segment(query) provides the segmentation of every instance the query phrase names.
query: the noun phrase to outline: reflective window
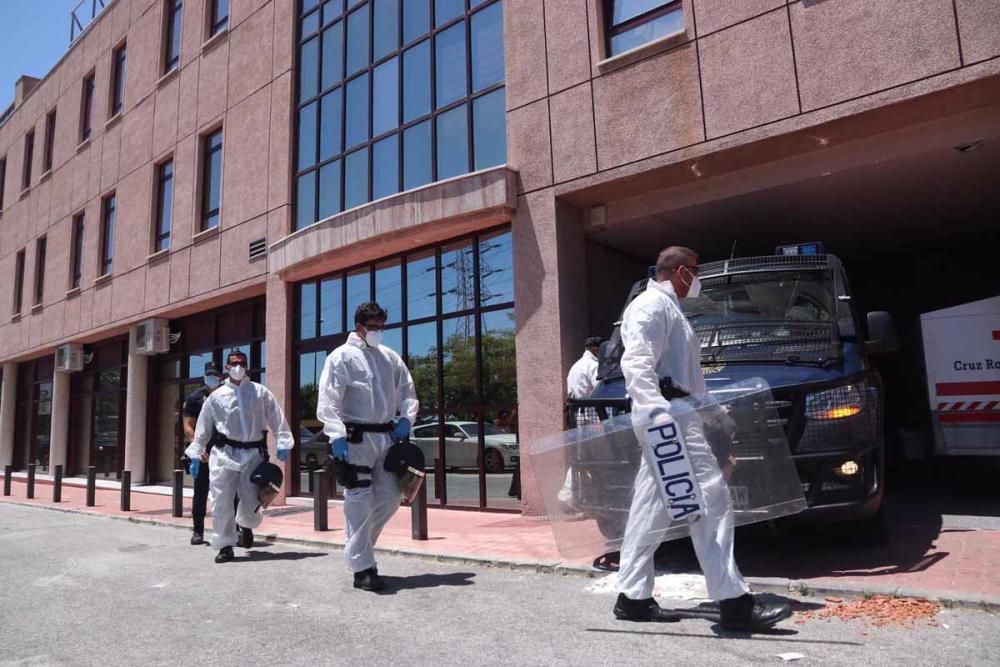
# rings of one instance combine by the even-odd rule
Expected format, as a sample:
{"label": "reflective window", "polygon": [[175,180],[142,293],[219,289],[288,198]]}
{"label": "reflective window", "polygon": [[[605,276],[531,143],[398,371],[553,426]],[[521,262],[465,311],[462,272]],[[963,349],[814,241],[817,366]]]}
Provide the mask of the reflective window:
{"label": "reflective window", "polygon": [[312,0],[300,3],[299,68],[296,145],[296,229],[328,216],[401,191],[506,162],[503,104],[503,0]]}
{"label": "reflective window", "polygon": [[315,283],[306,283],[301,286],[300,293],[300,327],[301,337],[303,340],[315,337],[317,326],[317,311],[316,307],[317,287]]}
{"label": "reflective window", "polygon": [[407,291],[408,319],[413,320],[435,315],[437,308],[436,255],[432,250],[407,257]]}
{"label": "reflective window", "polygon": [[372,300],[371,287],[370,268],[363,268],[349,273],[347,277],[347,310],[346,312],[349,326],[353,331],[354,323],[354,315],[358,306]]}
{"label": "reflective window", "polygon": [[684,29],[683,9],[680,0],[608,0],[605,4],[605,30],[607,37],[608,55],[616,55]]}
{"label": "reflective window", "polygon": [[326,336],[343,331],[343,282],[341,278],[335,277],[320,281],[320,336]]}
{"label": "reflective window", "polygon": [[376,291],[374,300],[389,312],[389,322],[394,323],[401,322],[403,318],[402,307],[402,276],[400,260],[396,259],[376,266],[375,271]]}

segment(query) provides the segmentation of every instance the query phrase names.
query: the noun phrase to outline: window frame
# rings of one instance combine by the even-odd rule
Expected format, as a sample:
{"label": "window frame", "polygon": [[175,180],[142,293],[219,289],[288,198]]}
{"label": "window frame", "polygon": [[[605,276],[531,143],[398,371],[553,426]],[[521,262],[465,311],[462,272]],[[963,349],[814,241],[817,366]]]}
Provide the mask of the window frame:
{"label": "window frame", "polygon": [[[203,232],[221,227],[221,213],[223,197],[222,189],[223,183],[225,134],[223,126],[219,125],[201,134],[199,138],[199,150],[200,154],[199,167],[199,232]],[[211,189],[209,180],[212,176],[211,171],[211,160],[215,153],[220,153],[218,179],[219,202],[217,207],[209,208],[210,204],[209,200]],[[220,135],[219,146],[210,148],[210,142],[216,135]],[[216,218],[214,224],[208,224],[212,217]]]}
{"label": "window frame", "polygon": [[80,120],[79,141],[81,144],[87,141],[92,137],[93,131],[92,121],[93,119],[93,100],[96,90],[96,71],[92,70],[82,79],[82,93],[80,115]]}
{"label": "window frame", "polygon": [[226,0],[226,12],[224,16],[219,16],[219,8],[220,0],[209,0],[206,2],[207,14],[206,23],[208,39],[227,30],[230,16],[231,8],[229,0]]}
{"label": "window frame", "polygon": [[[502,12],[506,11],[501,0],[463,0],[463,11],[437,26],[435,0],[428,0],[429,31],[405,38],[403,0],[397,2],[397,46],[375,59],[375,0],[352,0],[336,18],[325,23],[321,20],[315,31],[303,34],[303,18],[323,12],[325,0],[320,0],[306,13],[300,7],[296,14],[296,61],[301,72],[302,46],[316,40],[315,94],[305,99],[301,94],[301,73],[295,84],[293,201],[295,206],[292,224],[296,231],[319,221],[321,203],[320,172],[326,167],[339,161],[339,199],[332,215],[348,210],[347,190],[348,178],[347,159],[355,154],[366,153],[367,179],[365,205],[375,200],[375,148],[380,142],[396,137],[396,190],[393,196],[441,181],[438,160],[438,118],[464,106],[467,141],[466,169],[460,175],[476,172],[474,108],[476,101],[506,88],[506,76],[479,90],[473,90],[472,22],[475,16],[499,4]],[[460,24],[464,25],[465,91],[459,98],[441,106],[437,105],[437,36]],[[429,111],[409,120],[404,120],[404,54],[423,43],[427,44],[429,65]],[[397,123],[378,135],[374,135],[374,82],[376,69],[393,60],[397,61],[396,78]],[[429,123],[430,143],[429,163],[430,179],[423,184],[406,187],[404,137],[407,130]],[[367,75],[367,139],[347,147],[348,85]],[[347,24],[350,16],[364,4],[368,7],[368,64],[347,74],[348,36]],[[322,99],[340,90],[339,150],[320,160],[322,133]],[[341,23],[340,63],[344,75],[324,88],[322,66],[324,32]],[[302,110],[312,104],[316,105],[315,141],[310,143],[316,153],[307,166],[299,167],[299,120]],[[309,178],[313,184],[311,200],[313,222],[299,224],[299,182]]]}
{"label": "window frame", "polygon": [[[161,50],[162,56],[162,64],[161,73],[165,75],[179,68],[182,42],[181,33],[183,26],[183,0],[164,0],[163,46]],[[177,53],[172,53],[174,40],[176,31]]]}
{"label": "window frame", "polygon": [[[174,189],[173,185],[175,170],[172,154],[156,164],[154,174],[156,198],[154,202],[153,213],[153,223],[151,228],[152,248],[152,253],[156,253],[169,250],[172,227],[173,201]],[[164,226],[164,216],[166,200],[165,191],[168,184],[170,188],[169,197],[170,197],[169,218]],[[165,173],[168,167],[170,173]]]}
{"label": "window frame", "polygon": [[99,252],[98,277],[112,275],[114,267],[114,250],[117,207],[116,192],[110,192],[101,199],[101,224],[99,240]]}
{"label": "window frame", "polygon": [[24,157],[22,167],[22,192],[28,190],[31,185],[31,173],[33,169],[33,160],[35,131],[34,126],[26,132],[24,140]]}
{"label": "window frame", "polygon": [[53,167],[54,151],[54,146],[57,117],[57,108],[53,107],[46,115],[46,121],[44,141],[43,160],[43,174],[50,173]]}
{"label": "window frame", "polygon": [[604,0],[603,7],[604,48],[607,57],[614,57],[632,49],[616,53],[612,49],[612,39],[616,36],[671,13],[679,9],[683,12],[683,0],[668,0],[664,5],[657,7],[624,21],[617,26],[613,25],[613,14],[615,3],[619,0]]}
{"label": "window frame", "polygon": [[7,173],[7,154],[4,154],[0,159],[0,214],[2,214],[4,207],[4,202],[6,190],[5,186]]}
{"label": "window frame", "polygon": [[71,254],[70,275],[70,289],[79,289],[82,282],[85,223],[85,211],[79,211],[72,217],[71,226],[71,246],[70,250]]}
{"label": "window frame", "polygon": [[42,305],[44,300],[45,274],[45,268],[47,249],[47,235],[42,235],[36,239],[35,269],[33,299],[33,307],[37,307]]}
{"label": "window frame", "polygon": [[26,259],[26,248],[23,247],[16,252],[15,265],[14,287],[12,307],[12,316],[15,317],[21,315],[23,306],[23,288]]}
{"label": "window frame", "polygon": [[127,64],[127,42],[123,41],[114,48],[112,54],[112,67],[108,118],[114,118],[124,112]]}

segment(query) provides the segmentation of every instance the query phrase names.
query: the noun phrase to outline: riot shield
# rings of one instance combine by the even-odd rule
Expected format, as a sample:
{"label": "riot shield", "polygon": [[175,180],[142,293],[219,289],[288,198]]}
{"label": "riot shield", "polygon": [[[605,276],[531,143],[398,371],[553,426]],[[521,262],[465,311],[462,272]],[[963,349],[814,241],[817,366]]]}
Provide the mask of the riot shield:
{"label": "riot shield", "polygon": [[736,526],[799,513],[808,506],[769,387],[764,379],[754,378],[720,388],[704,399],[672,399],[670,415],[623,414],[597,423],[590,423],[534,441],[527,449],[559,551],[564,557],[575,558],[620,550],[633,503],[653,503],[660,511],[652,513],[655,519],[629,528],[640,542],[655,544],[688,536],[691,524],[709,512],[733,511]]}

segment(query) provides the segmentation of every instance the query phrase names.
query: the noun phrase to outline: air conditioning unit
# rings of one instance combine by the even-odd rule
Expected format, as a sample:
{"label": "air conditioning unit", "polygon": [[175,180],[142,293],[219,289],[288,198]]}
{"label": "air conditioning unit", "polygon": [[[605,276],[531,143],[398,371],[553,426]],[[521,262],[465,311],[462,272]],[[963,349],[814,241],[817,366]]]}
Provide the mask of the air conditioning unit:
{"label": "air conditioning unit", "polygon": [[169,352],[170,344],[170,333],[168,320],[160,318],[151,318],[140,322],[133,327],[131,339],[132,352],[136,354],[152,355]]}
{"label": "air conditioning unit", "polygon": [[84,358],[82,345],[75,343],[68,343],[57,348],[55,358],[55,369],[59,372],[77,372],[82,370],[84,365]]}

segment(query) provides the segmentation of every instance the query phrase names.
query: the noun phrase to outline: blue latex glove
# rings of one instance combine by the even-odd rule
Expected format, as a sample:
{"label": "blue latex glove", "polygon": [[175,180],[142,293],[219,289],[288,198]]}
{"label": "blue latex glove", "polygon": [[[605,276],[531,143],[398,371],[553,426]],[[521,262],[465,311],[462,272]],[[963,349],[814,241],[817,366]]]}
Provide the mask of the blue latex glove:
{"label": "blue latex glove", "polygon": [[331,453],[333,457],[342,461],[347,462],[348,452],[348,443],[346,437],[341,437],[331,441]]}
{"label": "blue latex glove", "polygon": [[190,463],[189,471],[192,478],[197,478],[199,474],[201,463],[200,459],[193,459]]}
{"label": "blue latex glove", "polygon": [[406,417],[401,417],[396,420],[395,428],[392,432],[392,436],[396,439],[403,439],[409,436],[411,423]]}
{"label": "blue latex glove", "polygon": [[280,461],[285,462],[288,460],[290,450],[286,449],[280,449],[276,451],[277,457]]}

